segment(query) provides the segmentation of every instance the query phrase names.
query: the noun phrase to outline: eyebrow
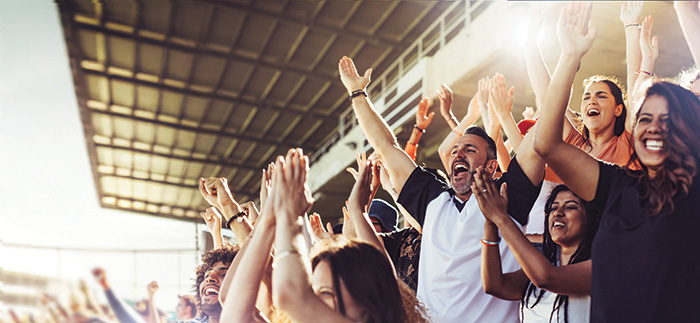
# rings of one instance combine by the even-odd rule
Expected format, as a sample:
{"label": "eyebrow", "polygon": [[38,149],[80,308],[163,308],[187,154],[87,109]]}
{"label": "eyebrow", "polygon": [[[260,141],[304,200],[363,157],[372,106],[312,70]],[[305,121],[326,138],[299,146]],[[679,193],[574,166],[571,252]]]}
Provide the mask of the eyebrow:
{"label": "eyebrow", "polygon": [[[602,93],[604,94],[611,95],[611,93],[601,90],[602,91],[598,91],[594,93],[596,94],[600,94]],[[584,96],[587,95],[591,95],[591,93],[590,92],[586,92],[585,91]]]}
{"label": "eyebrow", "polygon": [[[477,146],[473,144],[468,143],[464,145],[467,147],[470,147],[478,150],[478,147]],[[457,146],[459,145],[455,144],[452,149],[453,150],[457,148],[459,147]]]}

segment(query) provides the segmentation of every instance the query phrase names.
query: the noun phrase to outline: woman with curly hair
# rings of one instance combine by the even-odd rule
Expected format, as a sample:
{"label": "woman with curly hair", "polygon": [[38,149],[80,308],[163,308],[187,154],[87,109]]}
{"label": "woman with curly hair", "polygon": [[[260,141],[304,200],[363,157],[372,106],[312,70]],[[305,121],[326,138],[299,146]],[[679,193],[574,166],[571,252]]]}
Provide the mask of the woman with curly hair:
{"label": "woman with curly hair", "polygon": [[700,221],[697,212],[700,190],[698,186],[697,167],[700,156],[700,99],[691,92],[677,85],[666,82],[655,83],[646,91],[642,105],[635,118],[632,132],[634,153],[630,162],[638,162],[642,169],[636,171],[602,162],[561,141],[561,118],[573,75],[567,71],[576,66],[582,57],[590,48],[595,35],[595,28],[584,31],[590,6],[576,3],[566,7],[559,24],[559,36],[562,47],[562,56],[545,99],[545,106],[560,113],[542,115],[536,132],[535,149],[573,192],[602,211],[600,225],[592,247],[591,320],[595,322],[681,322],[700,322],[700,312],[696,310],[700,301],[700,275],[700,259],[692,255],[700,249],[700,241],[696,237]]}

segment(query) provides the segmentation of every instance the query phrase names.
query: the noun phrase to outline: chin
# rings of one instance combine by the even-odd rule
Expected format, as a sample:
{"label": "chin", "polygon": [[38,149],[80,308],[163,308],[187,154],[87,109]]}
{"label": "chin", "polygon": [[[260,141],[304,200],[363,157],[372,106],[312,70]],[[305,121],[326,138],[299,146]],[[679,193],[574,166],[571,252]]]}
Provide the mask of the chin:
{"label": "chin", "polygon": [[217,301],[218,302],[208,303],[202,303],[201,306],[201,311],[211,317],[212,316],[219,316],[221,313],[222,309],[221,304]]}

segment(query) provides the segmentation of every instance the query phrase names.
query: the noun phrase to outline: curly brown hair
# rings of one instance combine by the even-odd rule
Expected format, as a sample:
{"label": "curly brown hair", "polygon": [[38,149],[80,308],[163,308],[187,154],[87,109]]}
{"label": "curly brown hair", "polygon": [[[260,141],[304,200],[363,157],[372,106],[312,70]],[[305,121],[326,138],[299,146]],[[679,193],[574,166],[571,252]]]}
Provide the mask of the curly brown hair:
{"label": "curly brown hair", "polygon": [[196,298],[195,298],[198,311],[202,318],[207,316],[201,309],[201,298],[199,286],[204,281],[205,273],[213,267],[218,262],[222,262],[230,265],[239,251],[238,245],[225,244],[225,245],[219,248],[207,251],[201,256],[202,263],[196,269],[196,282],[194,288],[196,292]]}
{"label": "curly brown hair", "polygon": [[[645,96],[645,100],[654,95],[662,97],[666,100],[668,107],[667,136],[664,145],[668,151],[668,155],[654,178],[648,177],[648,168],[640,162],[644,172],[630,173],[640,179],[642,198],[648,200],[647,214],[652,216],[672,214],[675,209],[674,198],[683,198],[687,196],[697,173],[697,168],[700,157],[700,99],[690,91],[676,84],[664,81],[654,83],[648,88]],[[638,154],[634,150],[627,167],[638,160]],[[639,118],[641,108],[636,115],[635,124]]]}

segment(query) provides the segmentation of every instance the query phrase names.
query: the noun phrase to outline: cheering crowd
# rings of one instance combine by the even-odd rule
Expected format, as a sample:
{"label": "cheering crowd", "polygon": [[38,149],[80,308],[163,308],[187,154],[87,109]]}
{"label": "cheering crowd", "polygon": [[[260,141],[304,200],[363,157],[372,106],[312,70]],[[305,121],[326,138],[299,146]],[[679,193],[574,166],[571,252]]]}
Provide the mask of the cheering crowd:
{"label": "cheering crowd", "polygon": [[[438,149],[444,170],[420,167],[415,161],[419,140],[434,116],[427,98],[420,102],[412,135],[403,149],[384,119],[375,111],[366,89],[371,81],[371,68],[360,74],[351,58],[341,57],[338,67],[341,81],[347,91],[357,120],[374,153],[357,155],[357,169],[349,169],[356,181],[343,208],[344,222],[334,227],[323,225],[318,214],[308,214],[314,201],[307,185],[308,158],[301,149],[294,147],[263,170],[259,206],[251,202],[240,204],[232,196],[226,178],[202,178],[199,186],[202,196],[212,206],[201,214],[212,234],[216,248],[204,254],[196,273],[195,295],[182,295],[177,309],[179,322],[700,322],[700,292],[700,262],[690,251],[700,249],[700,240],[694,238],[695,228],[700,227],[698,173],[700,154],[700,81],[700,8],[696,1],[675,1],[675,11],[696,65],[674,81],[657,78],[653,68],[663,42],[653,35],[653,17],[643,15],[643,1],[630,1],[621,8],[620,19],[625,31],[627,58],[626,91],[615,76],[595,75],[586,78],[580,110],[569,106],[573,83],[583,58],[601,31],[590,25],[592,3],[570,2],[563,7],[556,27],[561,53],[551,76],[533,39],[523,49],[537,108],[525,110],[528,116],[517,124],[512,113],[514,88],[507,88],[504,74],[482,78],[462,120],[457,120],[452,113],[453,92],[445,85],[437,90],[441,114],[452,129]],[[51,310],[54,322],[163,322],[152,301],[158,283],[148,284],[149,299],[141,312],[125,304],[110,288],[103,270],[93,272],[104,290],[110,306],[93,305],[76,311]],[[240,245],[230,245],[221,235],[222,224],[230,228]],[[373,199],[379,188],[385,189],[395,201]],[[530,24],[539,29],[540,17],[532,15]],[[399,230],[399,214],[406,220]],[[481,118],[484,128],[473,125]]]}

